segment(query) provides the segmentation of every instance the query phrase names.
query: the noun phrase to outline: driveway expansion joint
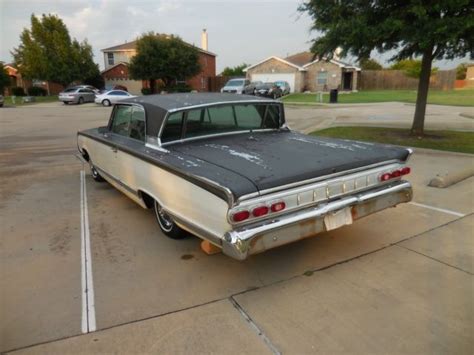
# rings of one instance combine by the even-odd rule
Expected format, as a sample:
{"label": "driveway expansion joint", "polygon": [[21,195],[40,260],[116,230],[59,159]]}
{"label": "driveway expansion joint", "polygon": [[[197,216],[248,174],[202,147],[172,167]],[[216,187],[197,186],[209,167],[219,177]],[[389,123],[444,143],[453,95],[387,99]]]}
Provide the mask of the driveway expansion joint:
{"label": "driveway expansion joint", "polygon": [[232,295],[228,299],[234,307],[240,314],[250,326],[264,342],[275,355],[280,355],[282,354],[263,331],[253,320],[250,316],[242,307]]}

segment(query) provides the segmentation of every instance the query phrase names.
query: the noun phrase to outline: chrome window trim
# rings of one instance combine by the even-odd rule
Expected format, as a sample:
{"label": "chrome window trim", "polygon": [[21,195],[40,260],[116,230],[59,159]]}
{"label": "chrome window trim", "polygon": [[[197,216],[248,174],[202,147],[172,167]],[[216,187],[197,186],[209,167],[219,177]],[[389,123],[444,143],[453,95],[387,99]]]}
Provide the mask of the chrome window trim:
{"label": "chrome window trim", "polygon": [[252,104],[257,103],[268,104],[281,105],[281,102],[279,102],[272,100],[245,100],[240,101],[223,101],[203,104],[193,105],[182,107],[171,109],[167,112],[171,113],[188,110],[197,108],[208,107],[231,104],[235,105],[238,104],[247,104],[251,103]]}
{"label": "chrome window trim", "polygon": [[[248,100],[244,101],[227,101],[197,105],[190,106],[173,109],[168,110],[163,120],[158,133],[158,142],[160,146],[170,145],[170,144],[186,142],[192,140],[208,138],[228,135],[233,134],[238,134],[252,132],[276,131],[284,128],[288,128],[286,122],[281,122],[284,116],[283,113],[283,106],[281,102],[277,102],[273,100]],[[161,136],[170,114],[178,112],[186,111],[191,110],[197,108],[210,107],[228,104],[234,104],[232,105],[241,104],[256,104],[254,103],[268,104],[272,104],[279,107],[280,124],[279,128],[260,129],[246,130],[239,131],[218,133],[202,136],[181,139],[164,143],[161,143]]]}
{"label": "chrome window trim", "polygon": [[166,146],[178,143],[183,143],[185,142],[197,140],[209,138],[216,137],[241,134],[246,133],[259,132],[278,131],[281,129],[259,129],[255,130],[245,130],[229,132],[219,133],[208,135],[194,137],[177,140],[164,143],[161,144],[161,146]]}

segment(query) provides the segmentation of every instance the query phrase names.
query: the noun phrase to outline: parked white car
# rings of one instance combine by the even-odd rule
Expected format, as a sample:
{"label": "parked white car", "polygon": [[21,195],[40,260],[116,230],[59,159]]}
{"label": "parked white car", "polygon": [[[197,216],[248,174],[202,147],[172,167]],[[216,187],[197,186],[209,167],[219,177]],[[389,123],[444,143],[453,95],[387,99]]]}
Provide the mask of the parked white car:
{"label": "parked white car", "polygon": [[136,96],[122,90],[111,90],[98,95],[97,94],[95,99],[95,103],[100,104],[104,106],[108,106],[116,104],[119,101],[124,99],[136,97]]}

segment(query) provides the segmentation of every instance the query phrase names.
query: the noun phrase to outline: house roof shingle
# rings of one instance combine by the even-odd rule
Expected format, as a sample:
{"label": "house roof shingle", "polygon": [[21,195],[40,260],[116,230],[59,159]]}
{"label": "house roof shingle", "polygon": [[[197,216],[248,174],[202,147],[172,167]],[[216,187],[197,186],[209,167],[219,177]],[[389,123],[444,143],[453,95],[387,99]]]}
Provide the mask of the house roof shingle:
{"label": "house roof shingle", "polygon": [[[107,48],[100,50],[103,52],[124,51],[136,50],[136,43],[137,41],[135,40],[118,45]],[[195,47],[199,52],[213,56],[217,56],[217,55],[211,52],[202,49],[186,42],[183,42],[190,46]]]}
{"label": "house roof shingle", "polygon": [[315,54],[307,51],[303,52],[302,52],[286,57],[285,60],[298,66],[303,66],[311,62],[315,59]]}

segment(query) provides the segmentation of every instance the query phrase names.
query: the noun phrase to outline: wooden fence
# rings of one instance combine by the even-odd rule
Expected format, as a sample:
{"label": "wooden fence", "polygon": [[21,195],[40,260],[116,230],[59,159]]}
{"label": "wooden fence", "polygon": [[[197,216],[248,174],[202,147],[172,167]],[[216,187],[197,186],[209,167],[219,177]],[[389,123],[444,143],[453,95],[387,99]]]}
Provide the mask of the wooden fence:
{"label": "wooden fence", "polygon": [[216,76],[214,77],[209,77],[208,80],[208,90],[211,92],[220,92],[220,90],[226,83],[229,80],[238,77],[224,76]]}
{"label": "wooden fence", "polygon": [[[409,77],[401,70],[363,70],[360,74],[360,79],[358,87],[361,90],[392,90],[401,89],[416,90],[418,87],[418,79]],[[453,89],[455,85],[456,75],[456,70],[440,70],[430,78],[430,89],[448,90]]]}

